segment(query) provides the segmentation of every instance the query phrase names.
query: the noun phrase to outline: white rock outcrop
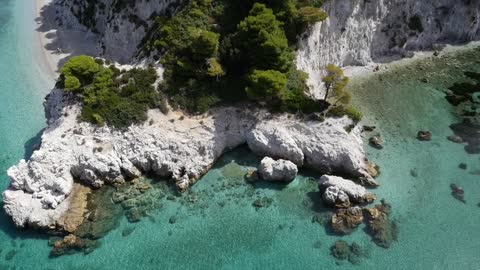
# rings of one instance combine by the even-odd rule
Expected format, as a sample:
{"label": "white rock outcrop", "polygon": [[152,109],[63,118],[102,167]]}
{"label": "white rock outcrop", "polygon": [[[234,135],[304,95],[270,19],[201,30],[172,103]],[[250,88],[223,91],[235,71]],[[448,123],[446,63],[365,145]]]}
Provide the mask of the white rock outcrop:
{"label": "white rock outcrop", "polygon": [[457,0],[440,0],[430,1],[408,0],[378,0],[374,1],[358,0],[332,0],[325,3],[324,7],[329,15],[328,20],[316,24],[305,36],[300,42],[299,50],[297,54],[297,66],[309,74],[309,84],[315,96],[322,96],[322,79],[324,67],[330,63],[340,66],[362,66],[374,62],[380,63],[411,55],[415,51],[427,49],[432,50],[439,44],[457,43],[480,39],[480,0],[461,1]]}
{"label": "white rock outcrop", "polygon": [[370,192],[364,187],[349,180],[338,176],[328,175],[324,175],[320,177],[319,184],[324,190],[322,197],[325,201],[330,204],[335,204],[336,200],[345,201],[344,194],[348,195],[349,201],[355,203],[362,203],[374,201],[375,195]]}
{"label": "white rock outcrop", "polygon": [[266,157],[262,159],[258,169],[258,173],[260,177],[264,180],[271,181],[282,181],[289,182],[293,180],[296,176],[298,172],[297,166],[292,162],[288,160],[278,159],[280,160],[275,160],[269,157]]}
{"label": "white rock outcrop", "polygon": [[194,117],[183,117],[177,113],[163,114],[156,110],[150,110],[148,114],[150,120],[141,125],[134,125],[125,130],[114,130],[107,127],[97,127],[88,123],[78,122],[79,106],[61,99],[63,92],[55,89],[48,97],[46,111],[49,118],[49,127],[44,131],[40,149],[34,152],[29,161],[22,160],[7,171],[12,185],[3,194],[5,211],[14,218],[16,226],[33,225],[40,227],[49,227],[67,208],[64,202],[70,195],[75,180],[97,187],[107,183],[121,182],[130,177],[134,177],[143,172],[150,172],[161,176],[173,178],[180,189],[185,189],[203,175],[224,152],[246,143],[255,152],[292,161],[298,165],[302,165],[324,171],[345,173],[354,177],[366,176],[367,163],[359,128],[354,128],[349,134],[344,127],[353,123],[348,118],[330,119],[320,122],[299,120],[287,115],[272,115],[262,110],[251,110],[247,108],[217,108],[206,115]]}
{"label": "white rock outcrop", "polygon": [[325,203],[335,206],[335,205],[348,206],[350,205],[350,202],[349,197],[344,191],[340,189],[336,186],[331,186],[327,187],[322,195],[322,198]]}

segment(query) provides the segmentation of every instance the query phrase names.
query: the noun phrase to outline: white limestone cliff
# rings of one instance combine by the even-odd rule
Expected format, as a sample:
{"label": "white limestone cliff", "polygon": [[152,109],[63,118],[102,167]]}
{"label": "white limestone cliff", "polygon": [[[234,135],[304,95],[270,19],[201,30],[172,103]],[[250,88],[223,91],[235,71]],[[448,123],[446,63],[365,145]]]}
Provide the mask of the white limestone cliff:
{"label": "white limestone cliff", "polygon": [[324,7],[330,17],[326,21],[318,23],[309,30],[301,41],[297,55],[297,66],[309,74],[308,83],[315,96],[322,97],[322,84],[323,68],[330,63],[343,67],[348,66],[363,66],[374,62],[379,63],[392,60],[411,55],[418,50],[432,50],[438,48],[440,44],[460,43],[480,39],[480,0],[440,0],[430,1],[408,0],[334,0],[327,1]]}

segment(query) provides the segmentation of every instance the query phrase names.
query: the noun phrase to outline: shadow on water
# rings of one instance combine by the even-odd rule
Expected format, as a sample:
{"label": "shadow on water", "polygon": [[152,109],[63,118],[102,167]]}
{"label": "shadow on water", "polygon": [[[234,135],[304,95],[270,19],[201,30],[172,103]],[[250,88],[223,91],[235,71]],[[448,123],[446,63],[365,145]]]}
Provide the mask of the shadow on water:
{"label": "shadow on water", "polygon": [[41,145],[41,139],[42,135],[45,130],[45,128],[43,128],[33,137],[26,141],[24,145],[24,159],[27,160],[32,156],[33,152],[39,149]]}

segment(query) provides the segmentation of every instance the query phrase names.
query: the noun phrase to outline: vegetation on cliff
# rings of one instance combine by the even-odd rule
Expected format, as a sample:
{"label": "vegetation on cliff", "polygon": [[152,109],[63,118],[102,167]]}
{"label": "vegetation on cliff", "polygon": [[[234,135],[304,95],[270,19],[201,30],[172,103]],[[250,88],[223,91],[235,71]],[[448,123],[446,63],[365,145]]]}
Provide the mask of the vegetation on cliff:
{"label": "vegetation on cliff", "polygon": [[325,109],[324,101],[315,101],[307,95],[306,74],[296,69],[293,61],[297,38],[311,24],[325,19],[327,15],[323,10],[314,6],[319,3],[307,0],[270,0],[260,1],[228,0],[192,0],[172,16],[160,16],[142,44],[142,54],[160,58],[165,68],[164,80],[159,89],[170,97],[172,106],[185,109],[191,112],[204,112],[212,105],[222,100],[229,101],[237,101],[243,99],[251,99],[264,102],[273,109],[281,110],[311,112]]}
{"label": "vegetation on cliff", "polygon": [[147,118],[146,113],[147,109],[160,106],[162,99],[160,95],[155,89],[153,85],[157,78],[156,70],[151,67],[144,69],[139,69],[135,68],[128,71],[121,71],[113,66],[105,67],[90,57],[86,56],[78,56],[70,59],[61,70],[61,75],[59,80],[57,86],[64,89],[67,93],[71,93],[79,96],[83,103],[83,107],[81,116],[83,120],[97,124],[101,126],[105,124],[119,128],[123,128],[135,123],[144,122]]}

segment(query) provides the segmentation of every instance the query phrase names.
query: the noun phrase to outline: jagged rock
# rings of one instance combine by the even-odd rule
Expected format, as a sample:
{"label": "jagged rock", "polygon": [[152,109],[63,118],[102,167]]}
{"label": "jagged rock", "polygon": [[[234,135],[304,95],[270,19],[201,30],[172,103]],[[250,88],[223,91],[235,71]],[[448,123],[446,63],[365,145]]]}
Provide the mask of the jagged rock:
{"label": "jagged rock", "polygon": [[345,235],[345,234],[349,234],[360,225],[363,221],[363,213],[361,207],[356,206],[345,209],[340,209],[332,216],[331,221],[332,227],[334,232]]}
{"label": "jagged rock", "polygon": [[334,206],[338,208],[349,207],[351,204],[348,195],[342,190],[335,186],[330,186],[329,188],[328,186],[322,196],[324,202],[330,205]]}
{"label": "jagged rock", "polygon": [[419,131],[417,134],[417,138],[421,141],[430,141],[432,138],[432,133],[429,131]]}
{"label": "jagged rock", "polygon": [[[327,188],[331,187],[335,187],[343,192],[348,195],[350,202],[357,203],[369,203],[375,201],[375,195],[368,191],[362,186],[357,184],[350,180],[345,179],[341,177],[329,175],[323,175],[320,179],[319,183],[324,195]],[[334,196],[327,196],[330,197],[326,201],[327,203],[331,203]],[[335,190],[330,189],[331,192]]]}
{"label": "jagged rock", "polygon": [[376,205],[374,208],[365,208],[367,219],[367,228],[369,233],[372,237],[374,242],[379,246],[385,248],[389,248],[393,242],[397,240],[397,227],[396,223],[392,222],[389,217],[391,213],[391,206],[382,199],[381,204]]}
{"label": "jagged rock", "polygon": [[289,182],[293,180],[296,176],[298,172],[297,166],[291,161],[285,160],[280,159],[276,161],[269,157],[262,158],[262,160],[258,169],[258,172],[261,178],[268,181],[282,181]]}

